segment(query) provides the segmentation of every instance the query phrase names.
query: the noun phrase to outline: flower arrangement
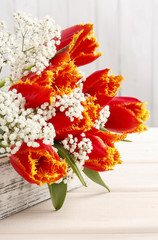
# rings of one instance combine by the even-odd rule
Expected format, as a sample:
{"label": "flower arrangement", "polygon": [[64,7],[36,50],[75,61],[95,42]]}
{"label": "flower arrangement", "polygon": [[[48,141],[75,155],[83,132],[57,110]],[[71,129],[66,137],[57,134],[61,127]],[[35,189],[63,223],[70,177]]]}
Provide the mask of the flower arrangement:
{"label": "flower arrangement", "polygon": [[50,17],[40,20],[24,13],[19,12],[13,14],[15,30],[15,34],[9,33],[4,22],[0,22],[0,73],[6,65],[10,67],[10,76],[0,81],[0,154],[7,153],[14,168],[23,178],[29,182],[39,185],[48,184],[52,202],[56,210],[61,208],[65,199],[67,188],[67,183],[76,175],[84,186],[86,185],[83,174],[87,175],[90,179],[109,190],[101,178],[98,172],[110,170],[117,164],[121,163],[119,153],[115,147],[115,142],[120,141],[129,141],[125,139],[128,133],[141,132],[148,128],[143,125],[150,115],[142,102],[135,98],[127,97],[116,97],[117,93],[123,80],[123,76],[119,76],[109,75],[109,69],[98,70],[86,78],[83,72],[79,71],[78,67],[88,64],[100,57],[101,53],[95,51],[99,46],[94,35],[92,24],[81,24],[62,30]]}

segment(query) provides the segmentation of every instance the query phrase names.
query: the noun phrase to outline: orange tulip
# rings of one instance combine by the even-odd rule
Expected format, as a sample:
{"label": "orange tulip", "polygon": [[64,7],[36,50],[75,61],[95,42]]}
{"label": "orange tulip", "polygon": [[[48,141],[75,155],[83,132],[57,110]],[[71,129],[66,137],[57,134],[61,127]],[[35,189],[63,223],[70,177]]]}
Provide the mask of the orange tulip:
{"label": "orange tulip", "polygon": [[10,161],[15,170],[26,180],[31,183],[35,183],[38,185],[42,185],[46,183],[50,183],[51,184],[57,181],[61,178],[65,176],[66,176],[67,165],[64,161],[62,162],[57,153],[53,151],[52,146],[43,144],[42,140],[38,140],[37,142],[41,145],[37,148],[29,147],[25,144],[27,143],[23,143],[20,149],[17,153],[11,155],[10,157]]}
{"label": "orange tulip", "polygon": [[90,24],[82,24],[76,25],[66,29],[62,30],[61,35],[61,40],[60,45],[56,45],[57,51],[58,51],[65,47],[69,45],[68,49],[67,50],[69,51],[71,60],[74,60],[75,65],[77,66],[81,66],[89,63],[95,60],[99,57],[101,56],[101,52],[95,53],[96,49],[100,46],[99,45],[96,41],[96,38],[92,35],[94,34],[93,29],[94,28],[93,24],[88,23]]}
{"label": "orange tulip", "polygon": [[85,133],[86,137],[90,139],[92,143],[93,148],[91,153],[89,155],[89,159],[85,161],[84,167],[96,171],[105,171],[110,170],[117,164],[121,163],[119,152],[117,150],[114,145],[115,142],[123,139],[127,136],[125,135],[112,134],[109,132],[103,132],[94,128],[93,127],[90,131]]}
{"label": "orange tulip", "polygon": [[122,75],[118,76],[113,76],[115,75],[108,76],[108,74],[110,70],[109,69],[105,69],[103,70],[97,71],[92,74],[88,77],[84,83],[83,90],[84,93],[87,93],[91,95],[96,97],[95,103],[97,103],[102,107],[103,107],[108,104],[108,102],[112,100],[113,96],[114,98],[120,86],[120,84],[123,80],[123,79]]}

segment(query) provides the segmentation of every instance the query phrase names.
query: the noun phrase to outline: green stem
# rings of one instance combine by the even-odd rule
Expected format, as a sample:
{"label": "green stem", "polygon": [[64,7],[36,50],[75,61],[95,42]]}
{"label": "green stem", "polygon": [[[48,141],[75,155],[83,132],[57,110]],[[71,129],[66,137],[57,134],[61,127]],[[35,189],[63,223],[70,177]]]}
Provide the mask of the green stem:
{"label": "green stem", "polygon": [[83,177],[76,164],[73,158],[67,150],[65,149],[64,148],[60,143],[56,142],[54,143],[54,147],[58,149],[58,153],[60,157],[61,156],[64,160],[65,159],[68,164],[72,169],[79,179],[84,186],[87,186]]}
{"label": "green stem", "polygon": [[22,35],[22,52],[24,52],[24,39],[25,39],[24,35]]}
{"label": "green stem", "polygon": [[101,126],[100,125],[99,130],[100,130],[104,132],[108,132],[109,131],[105,128]]}
{"label": "green stem", "polygon": [[24,52],[24,53],[30,50],[34,49],[34,47],[32,47],[30,48],[22,51]]}
{"label": "green stem", "polygon": [[1,141],[0,142],[0,147],[4,148],[11,147],[11,145],[3,145]]}
{"label": "green stem", "polygon": [[33,65],[29,67],[22,70],[29,70],[36,65]]}

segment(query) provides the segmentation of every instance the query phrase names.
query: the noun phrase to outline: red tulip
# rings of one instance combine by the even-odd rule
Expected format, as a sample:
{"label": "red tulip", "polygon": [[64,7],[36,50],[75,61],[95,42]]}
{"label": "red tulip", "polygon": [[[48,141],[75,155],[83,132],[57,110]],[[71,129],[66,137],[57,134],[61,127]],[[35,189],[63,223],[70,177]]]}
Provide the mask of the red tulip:
{"label": "red tulip", "polygon": [[52,123],[55,129],[56,133],[55,141],[56,140],[61,140],[67,137],[69,133],[75,135],[90,130],[94,123],[99,117],[100,116],[99,113],[101,109],[99,105],[98,104],[94,104],[94,98],[92,97],[90,97],[84,102],[82,104],[84,108],[84,110],[82,113],[83,118],[82,119],[76,118],[74,118],[74,121],[70,121],[70,118],[66,116],[64,112],[57,112],[55,117],[52,117],[48,122]]}
{"label": "red tulip", "polygon": [[93,28],[94,28],[93,24],[88,24],[82,25],[84,24],[79,24],[63,30],[61,33],[61,40],[60,45],[56,45],[57,51],[69,45],[68,51],[69,50],[71,60],[74,60],[75,65],[77,66],[81,66],[89,63],[95,60],[100,56],[101,56],[101,52],[95,53],[95,51],[99,46],[100,45],[96,42],[96,38],[93,35]]}
{"label": "red tulip", "polygon": [[109,69],[105,69],[103,70],[97,71],[92,74],[88,77],[84,83],[83,90],[84,93],[87,93],[91,95],[96,97],[96,99],[95,103],[97,103],[102,107],[103,107],[108,104],[108,102],[112,100],[112,98],[116,95],[121,82],[123,81],[123,79],[122,75],[118,76],[113,76],[115,75],[108,76],[108,74],[110,70]]}
{"label": "red tulip", "polygon": [[135,98],[125,97],[116,97],[109,103],[110,111],[110,115],[107,122],[106,121],[105,128],[106,128],[111,131],[123,133],[124,132],[128,133],[137,132],[141,132],[147,129],[147,128],[148,127],[144,126],[144,122],[148,119],[149,115],[149,111],[144,107],[144,103]]}
{"label": "red tulip", "polygon": [[114,165],[121,163],[120,156],[119,158],[119,153],[115,147],[114,144],[115,142],[125,138],[126,136],[124,135],[112,134],[109,132],[103,132],[94,128],[93,127],[90,131],[85,133],[86,137],[90,139],[92,143],[93,148],[91,153],[89,155],[89,160],[86,160],[84,166],[86,168],[88,168],[95,171],[102,171],[111,170]]}
{"label": "red tulip", "polygon": [[26,180],[31,183],[35,183],[38,185],[42,185],[46,183],[50,183],[51,184],[55,182],[66,175],[67,166],[65,162],[64,161],[62,162],[57,153],[53,151],[52,146],[43,144],[42,140],[38,140],[37,142],[41,145],[37,148],[29,147],[25,144],[27,143],[23,143],[20,149],[17,153],[11,155],[10,157],[10,161],[15,170]]}
{"label": "red tulip", "polygon": [[16,89],[17,91],[17,93],[21,93],[23,97],[25,97],[26,102],[25,107],[26,108],[35,108],[41,106],[43,103],[48,102],[50,103],[51,97],[51,93],[52,91],[50,87],[48,86],[41,86],[36,83],[31,83],[28,81],[24,82],[20,81],[11,86],[10,90]]}

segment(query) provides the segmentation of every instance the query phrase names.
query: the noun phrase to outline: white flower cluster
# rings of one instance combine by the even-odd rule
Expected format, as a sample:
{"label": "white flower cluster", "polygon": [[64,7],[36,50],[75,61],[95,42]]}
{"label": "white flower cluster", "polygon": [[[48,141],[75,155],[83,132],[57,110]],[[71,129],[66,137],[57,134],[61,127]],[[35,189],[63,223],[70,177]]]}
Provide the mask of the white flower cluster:
{"label": "white flower cluster", "polygon": [[[54,143],[55,131],[54,126],[50,123],[48,123],[45,121],[52,117],[53,113],[51,108],[47,111],[44,109],[48,108],[49,103],[45,103],[39,108],[34,109],[30,108],[25,110],[24,106],[25,104],[25,100],[20,93],[17,94],[15,89],[12,91],[6,92],[0,91],[0,132],[1,130],[0,139],[0,153],[4,153],[6,150],[8,153],[15,154],[18,150],[24,141],[28,147],[37,147],[40,145],[35,141],[38,139],[43,139],[43,143],[49,145],[47,144],[53,145]],[[11,146],[15,147],[11,150]]]}
{"label": "white flower cluster", "polygon": [[59,95],[53,98],[53,107],[58,108],[59,108],[60,111],[63,112],[65,111],[65,115],[69,117],[71,121],[74,121],[74,117],[81,119],[83,118],[82,113],[84,111],[84,107],[82,106],[81,102],[84,102],[86,100],[83,93],[82,94],[82,89],[79,87],[73,90],[71,94],[68,95],[64,94],[61,96]]}
{"label": "white flower cluster", "polygon": [[16,48],[17,44],[16,39],[15,41],[15,36],[6,29],[7,28],[3,20],[2,22],[1,20],[0,25],[0,72],[2,69],[2,67],[8,64],[9,65],[14,64],[15,60],[16,59],[12,58],[13,54],[13,49]]}
{"label": "white flower cluster", "polygon": [[[89,158],[88,154],[90,154],[93,148],[92,145],[92,143],[89,138],[86,138],[84,133],[81,134],[82,139],[80,142],[77,137],[75,137],[71,134],[69,134],[67,138],[60,142],[62,143],[64,148],[68,150],[71,155],[72,155],[77,166],[80,171],[84,170],[83,169],[83,166],[85,162],[85,160],[88,160]],[[66,183],[72,179],[74,177],[74,173],[72,169],[70,168],[68,168],[67,173],[67,175],[64,181]]]}
{"label": "white flower cluster", "polygon": [[107,122],[108,118],[110,115],[109,107],[107,104],[100,112],[100,118],[96,120],[94,125],[93,126],[98,129],[99,129],[100,126],[104,127],[105,123]]}
{"label": "white flower cluster", "polygon": [[19,12],[13,14],[14,20],[15,32],[15,36],[12,34],[6,31],[5,27],[3,22],[0,23],[1,28],[0,35],[0,68],[6,63],[11,66],[11,76],[15,81],[20,79],[21,77],[26,75],[30,72],[35,72],[39,75],[49,64],[49,60],[55,56],[56,52],[56,47],[55,45],[60,43],[61,28],[57,25],[55,25],[55,21],[51,18],[47,16],[44,20],[40,20],[36,18],[32,19],[31,16],[24,13]]}
{"label": "white flower cluster", "polygon": [[1,90],[4,92],[8,92],[10,87],[11,86],[13,82],[11,78],[10,77],[6,77],[1,81],[4,81],[4,85],[5,86],[1,87],[0,91]]}

